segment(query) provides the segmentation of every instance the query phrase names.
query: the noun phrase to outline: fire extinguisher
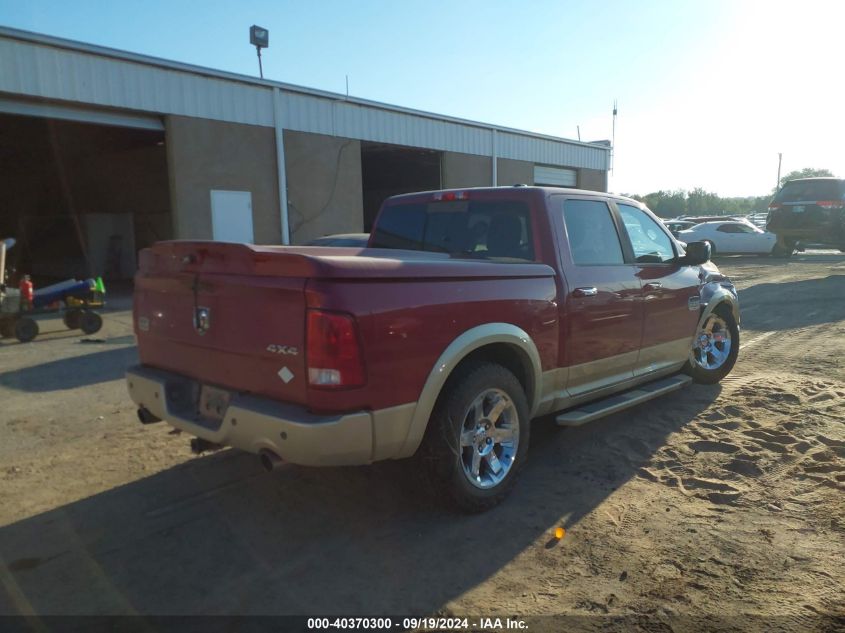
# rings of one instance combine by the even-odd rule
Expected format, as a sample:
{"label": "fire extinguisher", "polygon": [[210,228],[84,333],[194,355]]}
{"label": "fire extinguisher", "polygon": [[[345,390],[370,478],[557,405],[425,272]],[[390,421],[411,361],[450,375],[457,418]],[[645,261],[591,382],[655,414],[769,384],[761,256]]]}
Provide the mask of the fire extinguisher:
{"label": "fire extinguisher", "polygon": [[34,289],[33,284],[29,275],[24,275],[21,280],[19,285],[21,310],[30,310],[32,307],[34,295]]}

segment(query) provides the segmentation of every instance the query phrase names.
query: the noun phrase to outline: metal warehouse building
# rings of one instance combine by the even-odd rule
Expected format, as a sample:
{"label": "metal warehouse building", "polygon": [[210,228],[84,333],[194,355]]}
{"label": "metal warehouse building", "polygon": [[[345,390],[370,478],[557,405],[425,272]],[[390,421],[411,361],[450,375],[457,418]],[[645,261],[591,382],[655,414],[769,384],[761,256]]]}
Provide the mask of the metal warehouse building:
{"label": "metal warehouse building", "polygon": [[10,253],[16,267],[42,277],[101,274],[117,279],[133,275],[136,251],[157,240],[175,238],[219,239],[267,244],[302,243],[325,234],[368,231],[382,201],[389,195],[417,190],[526,183],[606,190],[610,148],[603,143],[583,143],[434,114],[316,90],[208,69],[6,28],[0,28],[0,235],[16,237],[20,246]]}

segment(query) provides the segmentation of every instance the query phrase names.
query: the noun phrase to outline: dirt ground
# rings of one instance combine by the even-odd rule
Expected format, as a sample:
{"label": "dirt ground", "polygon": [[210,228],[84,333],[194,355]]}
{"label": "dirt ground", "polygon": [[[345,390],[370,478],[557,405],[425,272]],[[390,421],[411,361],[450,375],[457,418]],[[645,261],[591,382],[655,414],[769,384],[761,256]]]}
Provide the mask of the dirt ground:
{"label": "dirt ground", "polygon": [[[845,255],[811,251],[788,261],[729,257],[716,262],[739,285],[743,316],[741,353],[735,371],[720,386],[696,386],[577,429],[560,430],[548,419],[535,421],[529,462],[514,493],[501,507],[481,516],[455,516],[431,503],[402,462],[363,468],[315,469],[291,467],[266,475],[254,456],[228,450],[196,458],[189,452],[187,436],[171,434],[167,425],[140,426],[122,383],[122,370],[135,359],[128,301],[107,312],[100,341],[85,342],[53,320],[41,324],[49,332],[30,344],[0,343],[0,614],[371,614],[579,615],[578,628],[599,628],[615,615],[664,624],[642,630],[696,630],[704,622],[738,630],[833,630],[820,615],[845,613]],[[568,530],[561,542],[551,538],[556,525]],[[751,626],[749,615],[764,616]]]}

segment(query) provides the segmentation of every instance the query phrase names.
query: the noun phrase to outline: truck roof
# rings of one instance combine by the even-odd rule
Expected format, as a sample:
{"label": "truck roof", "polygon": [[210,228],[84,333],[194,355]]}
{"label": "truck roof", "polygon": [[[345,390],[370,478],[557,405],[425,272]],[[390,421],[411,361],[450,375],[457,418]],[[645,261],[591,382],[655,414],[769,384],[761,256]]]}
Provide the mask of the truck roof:
{"label": "truck roof", "polygon": [[391,196],[388,200],[395,200],[412,199],[417,197],[449,192],[479,192],[490,193],[504,191],[512,192],[517,191],[533,194],[540,192],[545,195],[558,194],[592,195],[624,201],[639,206],[643,203],[623,195],[592,190],[546,186],[516,184],[514,185],[504,185],[493,187],[468,187],[441,189],[407,193]]}

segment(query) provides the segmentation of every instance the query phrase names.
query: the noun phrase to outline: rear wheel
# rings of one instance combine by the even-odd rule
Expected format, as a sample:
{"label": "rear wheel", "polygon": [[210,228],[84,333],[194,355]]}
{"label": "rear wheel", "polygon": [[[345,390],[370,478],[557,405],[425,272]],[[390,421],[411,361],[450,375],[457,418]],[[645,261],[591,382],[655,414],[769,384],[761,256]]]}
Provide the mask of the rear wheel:
{"label": "rear wheel", "polygon": [[92,334],[98,332],[102,326],[102,319],[98,313],[86,311],[81,314],[79,322],[79,328],[86,334]]}
{"label": "rear wheel", "polygon": [[420,451],[427,474],[436,494],[453,507],[466,512],[484,511],[500,503],[510,491],[525,460],[528,447],[530,424],[527,400],[521,385],[514,375],[502,366],[490,363],[473,363],[448,383],[433,412]]}
{"label": "rear wheel", "polygon": [[39,328],[37,322],[28,317],[22,317],[17,319],[14,326],[14,333],[16,338],[23,343],[33,340],[39,334]]}
{"label": "rear wheel", "polygon": [[778,238],[771,252],[771,256],[778,257],[789,258],[794,254],[797,243],[795,240],[787,240]]}
{"label": "rear wheel", "polygon": [[75,308],[71,308],[66,310],[63,317],[63,321],[65,325],[68,329],[79,329],[82,313],[81,309]]}
{"label": "rear wheel", "polygon": [[685,370],[696,382],[704,384],[713,384],[718,382],[732,370],[738,355],[740,340],[738,327],[730,306],[723,305],[716,308],[698,328]]}
{"label": "rear wheel", "polygon": [[15,338],[15,322],[14,318],[4,318],[0,320],[0,336],[7,338]]}

